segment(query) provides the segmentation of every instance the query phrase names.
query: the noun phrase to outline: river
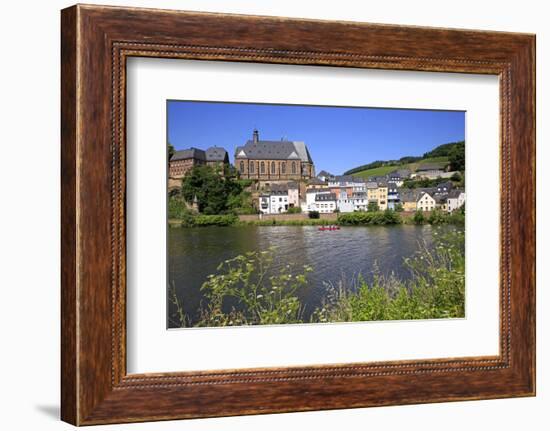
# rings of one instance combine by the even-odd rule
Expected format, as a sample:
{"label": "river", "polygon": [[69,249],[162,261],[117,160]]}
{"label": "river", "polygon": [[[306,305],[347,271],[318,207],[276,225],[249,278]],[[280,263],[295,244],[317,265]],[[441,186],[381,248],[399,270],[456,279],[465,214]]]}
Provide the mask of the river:
{"label": "river", "polygon": [[[175,286],[178,297],[182,299],[185,312],[192,324],[197,318],[197,309],[204,298],[200,288],[208,275],[216,273],[216,269],[220,262],[250,251],[265,250],[270,247],[275,247],[275,255],[282,264],[291,263],[298,266],[309,265],[314,269],[308,276],[309,286],[298,295],[306,305],[305,318],[319,305],[327,290],[327,284],[337,285],[342,279],[348,283],[360,273],[366,280],[371,280],[375,267],[381,275],[387,276],[393,273],[402,279],[410,278],[410,273],[403,264],[403,258],[412,256],[419,248],[419,242],[425,241],[429,247],[432,240],[432,225],[397,225],[390,226],[344,227],[337,231],[320,231],[314,226],[269,226],[168,228],[168,262],[169,284]],[[168,311],[171,316],[175,309],[170,303]]]}

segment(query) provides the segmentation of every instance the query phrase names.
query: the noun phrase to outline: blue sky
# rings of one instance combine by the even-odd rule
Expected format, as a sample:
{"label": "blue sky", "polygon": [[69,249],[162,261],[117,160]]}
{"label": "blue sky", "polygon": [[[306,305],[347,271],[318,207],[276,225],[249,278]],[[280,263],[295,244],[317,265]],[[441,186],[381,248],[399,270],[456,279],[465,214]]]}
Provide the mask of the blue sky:
{"label": "blue sky", "polygon": [[311,106],[208,102],[168,101],[168,139],[177,150],[192,147],[204,149],[214,145],[223,147],[228,151],[232,164],[235,147],[242,145],[251,138],[254,127],[259,130],[260,139],[279,140],[283,137],[289,140],[304,141],[308,147],[315,164],[316,171],[326,170],[334,174],[341,174],[348,169],[377,160],[397,159],[409,155],[418,156],[443,143],[465,140],[465,113],[461,111],[441,111]]}

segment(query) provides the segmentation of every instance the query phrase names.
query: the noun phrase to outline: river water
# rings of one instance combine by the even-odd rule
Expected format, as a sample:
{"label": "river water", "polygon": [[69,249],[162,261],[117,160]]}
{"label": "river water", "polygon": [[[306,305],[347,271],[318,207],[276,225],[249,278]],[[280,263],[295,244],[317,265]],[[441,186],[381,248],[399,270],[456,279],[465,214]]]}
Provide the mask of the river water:
{"label": "river water", "polygon": [[[269,226],[168,228],[168,263],[169,285],[175,286],[178,296],[182,299],[185,312],[192,324],[197,318],[197,310],[204,298],[200,288],[208,275],[216,273],[216,269],[220,262],[248,252],[265,250],[270,247],[275,247],[276,260],[282,265],[290,263],[298,267],[309,265],[314,269],[308,276],[308,287],[297,294],[306,305],[304,316],[306,320],[327,293],[327,284],[337,285],[344,279],[347,285],[360,274],[367,280],[371,280],[375,269],[382,275],[387,276],[393,273],[401,279],[409,279],[410,273],[403,264],[403,259],[412,256],[419,248],[419,243],[424,242],[431,246],[433,226],[397,225],[392,226],[344,227],[337,231],[319,231],[316,226]],[[173,305],[169,303],[168,310],[170,316],[175,311]],[[169,319],[169,327],[173,326]]]}

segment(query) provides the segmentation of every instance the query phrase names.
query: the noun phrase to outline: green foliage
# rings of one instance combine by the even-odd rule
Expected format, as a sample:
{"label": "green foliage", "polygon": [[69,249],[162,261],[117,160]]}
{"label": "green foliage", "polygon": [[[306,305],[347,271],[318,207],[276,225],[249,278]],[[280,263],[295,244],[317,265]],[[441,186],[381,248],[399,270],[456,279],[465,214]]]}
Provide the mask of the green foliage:
{"label": "green foliage", "polygon": [[[309,266],[303,266],[301,274],[293,275],[289,265],[283,266],[277,271],[273,271],[274,263],[274,256],[273,249],[260,252],[250,252],[225,261],[217,267],[218,273],[209,276],[201,288],[205,293],[208,300],[208,305],[201,313],[201,319],[197,326],[221,326],[244,325],[290,323],[301,323],[302,306],[296,294],[299,289],[307,285],[307,274],[313,270]],[[229,303],[233,298],[233,306]]]}
{"label": "green foliage", "polygon": [[457,183],[462,181],[462,176],[457,172],[455,172],[450,178],[451,181]]}
{"label": "green foliage", "polygon": [[457,142],[453,142],[441,145],[435,148],[431,152],[424,153],[423,158],[443,157],[449,157],[457,146],[461,146],[464,147],[464,141]]}
{"label": "green foliage", "polygon": [[403,212],[404,210],[403,205],[401,203],[397,203],[399,204],[396,204],[394,210],[397,212]]}
{"label": "green foliage", "polygon": [[168,198],[168,219],[176,219],[183,220],[193,216],[191,212],[187,207],[186,203],[180,198],[176,197]]}
{"label": "green foliage", "polygon": [[465,171],[465,142],[459,142],[450,150],[448,155],[449,159],[450,165],[451,170],[460,171]]}
{"label": "green foliage", "polygon": [[417,210],[414,215],[413,218],[413,222],[416,224],[422,224],[425,222],[425,218],[423,212],[419,210]]}
{"label": "green foliage", "polygon": [[232,214],[218,215],[203,215],[201,214],[194,217],[193,226],[201,227],[204,226],[229,226],[234,224],[238,221],[238,217]]}
{"label": "green foliage", "polygon": [[400,281],[393,276],[385,278],[375,273],[373,281],[369,286],[361,276],[358,281],[358,287],[354,293],[342,288],[330,289],[321,307],[316,310],[312,317],[312,321],[325,322],[342,322],[374,320],[398,320],[464,317],[465,281],[464,236],[463,230],[446,234],[434,232],[435,249],[429,250],[425,245],[412,257],[405,260],[406,265],[413,274],[411,282],[407,284]]}
{"label": "green foliage", "polygon": [[371,212],[375,212],[379,211],[379,207],[377,203],[375,202],[369,202],[367,207],[367,211]]}
{"label": "green foliage", "polygon": [[294,207],[289,207],[287,211],[287,213],[292,214],[298,214],[302,212],[301,208],[300,206],[296,206]]}
{"label": "green foliage", "polygon": [[320,226],[336,224],[334,220],[326,219],[302,219],[294,220],[276,219],[275,218],[271,219],[253,220],[247,221],[240,221],[238,225],[249,226]]}
{"label": "green foliage", "polygon": [[383,167],[389,167],[390,169],[382,173],[368,173],[371,175],[382,175],[391,171],[403,165],[416,162],[422,159],[422,157],[410,156],[406,156],[397,160],[377,161],[362,165],[344,172],[344,175],[350,175],[364,171],[368,170],[372,170]]}
{"label": "green foliage", "polygon": [[168,149],[168,160],[169,162],[171,158],[175,152],[175,149],[173,145],[172,145],[169,141],[167,145]]}
{"label": "green foliage", "polygon": [[214,215],[230,213],[247,214],[253,214],[257,212],[252,205],[250,192],[244,189],[251,184],[246,180],[238,180],[235,173],[230,169],[226,169],[223,176],[219,170],[205,165],[196,166],[183,178],[182,183],[181,195],[188,202],[193,202],[196,197],[197,200],[199,212],[209,215]]}
{"label": "green foliage", "polygon": [[447,214],[443,213],[444,212],[437,208],[432,211],[431,212],[428,218],[428,222],[433,225],[438,224],[442,224],[447,222]]}
{"label": "green foliage", "polygon": [[320,213],[317,211],[309,211],[308,216],[311,219],[319,219],[320,217]]}
{"label": "green foliage", "polygon": [[402,221],[400,215],[393,210],[388,209],[384,211],[361,212],[345,213],[340,213],[337,220],[338,224],[347,226],[370,225],[381,225],[400,224]]}
{"label": "green foliage", "polygon": [[432,179],[422,178],[420,179],[405,179],[403,182],[403,187],[411,189],[418,188],[426,188],[433,187],[442,182],[441,178]]}

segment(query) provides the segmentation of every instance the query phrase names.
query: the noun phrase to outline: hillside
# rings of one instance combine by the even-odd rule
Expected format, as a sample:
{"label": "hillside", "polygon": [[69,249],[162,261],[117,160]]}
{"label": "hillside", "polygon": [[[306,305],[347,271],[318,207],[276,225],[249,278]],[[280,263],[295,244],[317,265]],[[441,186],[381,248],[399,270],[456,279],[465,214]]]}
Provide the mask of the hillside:
{"label": "hillside", "polygon": [[452,164],[451,168],[458,170],[463,170],[464,162],[464,141],[443,144],[436,147],[422,156],[407,156],[397,160],[387,160],[385,161],[379,160],[350,169],[343,174],[348,175],[355,175],[361,177],[379,176],[384,175],[394,170],[407,168],[413,171],[421,164],[431,163]]}
{"label": "hillside", "polygon": [[443,156],[439,157],[432,157],[421,159],[416,162],[404,164],[396,164],[383,166],[364,170],[352,173],[356,176],[365,178],[375,176],[382,176],[387,174],[397,169],[403,169],[407,168],[414,172],[419,165],[429,163],[435,163],[445,165],[449,164],[449,158]]}

